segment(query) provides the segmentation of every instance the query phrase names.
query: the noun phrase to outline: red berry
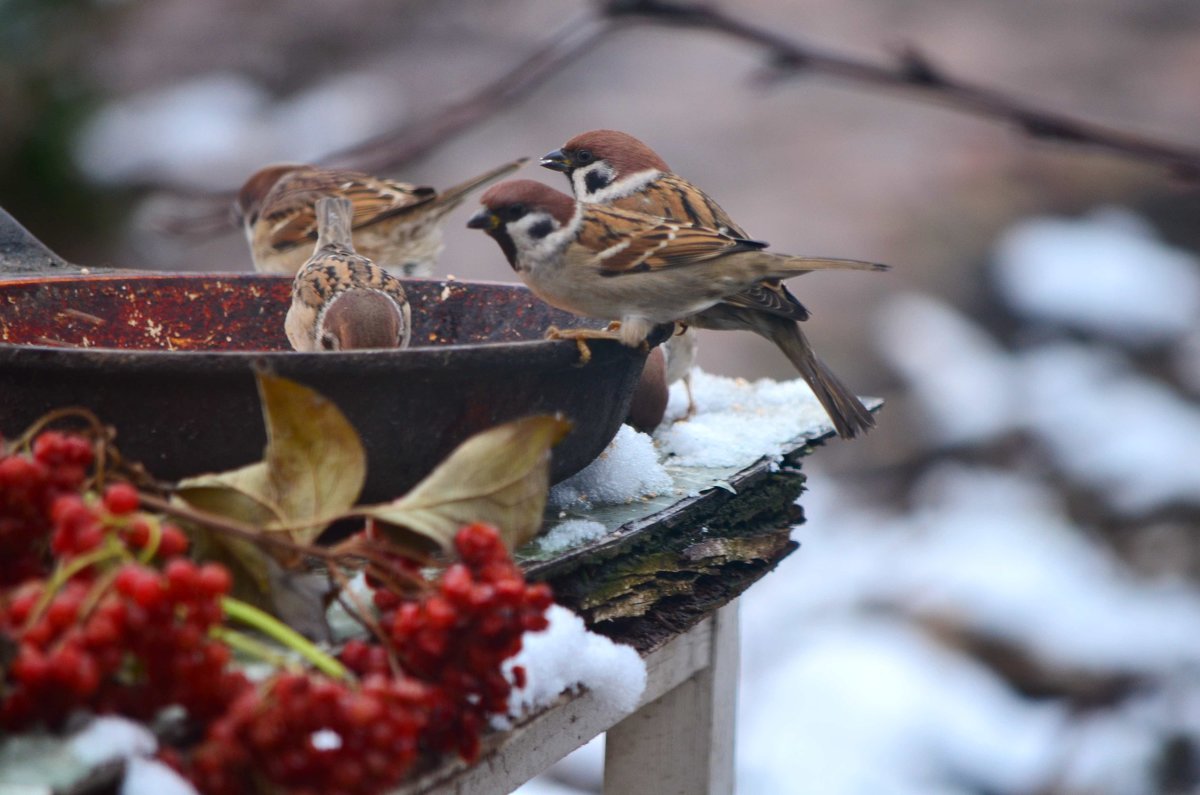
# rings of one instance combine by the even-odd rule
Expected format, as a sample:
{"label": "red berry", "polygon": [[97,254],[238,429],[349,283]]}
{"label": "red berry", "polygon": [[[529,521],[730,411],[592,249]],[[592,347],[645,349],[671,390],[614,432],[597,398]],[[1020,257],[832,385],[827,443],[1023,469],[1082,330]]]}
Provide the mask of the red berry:
{"label": "red berry", "polygon": [[106,509],[111,513],[118,516],[132,513],[138,509],[140,500],[137,490],[129,483],[115,483],[106,488],[103,499]]}

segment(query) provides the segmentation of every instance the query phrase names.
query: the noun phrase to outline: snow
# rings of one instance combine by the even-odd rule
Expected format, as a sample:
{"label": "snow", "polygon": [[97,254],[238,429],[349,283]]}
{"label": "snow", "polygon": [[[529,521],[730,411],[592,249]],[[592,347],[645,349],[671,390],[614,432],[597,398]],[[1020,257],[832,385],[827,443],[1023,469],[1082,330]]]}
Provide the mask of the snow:
{"label": "snow", "polygon": [[85,764],[96,766],[117,759],[153,755],[157,750],[157,740],[151,731],[144,725],[124,718],[112,716],[101,716],[93,719],[80,731],[71,738],[69,745],[70,751]]}
{"label": "snow", "polygon": [[[76,143],[75,156],[83,172],[98,182],[110,184],[157,180],[217,189],[240,185],[253,170],[269,162],[306,162],[358,142],[391,126],[402,117],[404,103],[393,84],[378,75],[355,73],[338,75],[291,98],[275,102],[263,87],[236,73],[212,73],[162,89],[152,90],[116,101],[101,108],[87,123]],[[379,96],[388,96],[389,102],[377,102]]]}
{"label": "snow", "polygon": [[101,716],[93,719],[68,742],[69,751],[84,764],[93,767],[118,759],[125,759],[125,774],[119,791],[121,795],[196,795],[196,790],[184,779],[168,766],[152,758],[159,744],[152,732],[144,725],[121,717]]}
{"label": "snow", "polygon": [[1137,346],[1165,341],[1189,331],[1200,317],[1200,261],[1193,255],[1165,244],[1143,220],[1126,210],[1103,207],[1079,221],[1044,217],[1029,219],[1010,228],[998,242],[995,254],[995,281],[1002,295],[1021,313],[1035,319],[1058,323]]}
{"label": "snow", "polygon": [[573,508],[585,509],[594,505],[625,503],[644,497],[655,496],[672,488],[673,480],[659,462],[653,440],[648,435],[641,433],[626,425],[622,425],[613,440],[600,456],[584,469],[551,489],[548,501],[550,506],[562,510]]}
{"label": "snow", "polygon": [[585,687],[598,699],[601,709],[616,718],[629,713],[636,707],[646,684],[646,670],[643,660],[632,647],[617,644],[605,637],[589,632],[580,617],[563,607],[554,604],[546,613],[551,625],[544,631],[524,634],[522,651],[504,664],[510,679],[513,666],[523,666],[526,672],[526,688],[514,689],[510,701],[510,718],[517,719],[552,704],[562,693]]}
{"label": "snow", "polygon": [[1026,705],[989,672],[940,646],[894,619],[864,616],[834,623],[820,623],[805,629],[806,647],[792,665],[774,667],[765,677],[743,681],[739,730],[739,792],[773,793],[794,791],[795,782],[804,782],[805,791],[828,793],[895,793],[1033,791],[1049,770],[1054,742],[1064,722],[1056,709]]}
{"label": "snow", "polygon": [[126,773],[120,791],[120,795],[198,795],[196,789],[170,767],[156,760],[133,757],[127,762]]}
{"label": "snow", "polygon": [[1018,397],[1012,364],[1006,352],[985,332],[949,306],[929,296],[916,293],[902,293],[891,298],[882,307],[877,320],[876,341],[890,364],[902,375],[923,408],[938,441],[948,444],[966,444],[988,439],[1007,430],[1013,422]]}
{"label": "snow", "polygon": [[1184,399],[1162,382],[1137,374],[1120,354],[1096,348],[1062,342],[1030,352],[1021,360],[1022,380],[1028,393],[1024,403],[1029,427],[1048,445],[1057,464],[1077,481],[1103,494],[1119,510],[1133,514],[1150,511],[1174,502],[1200,505],[1200,467],[1195,456],[1200,448],[1200,407]]}
{"label": "snow", "polygon": [[[827,416],[806,384],[799,379],[778,382],[766,378],[754,382],[710,374],[697,368],[692,371],[692,387],[698,412],[693,417],[661,426],[655,435],[664,455],[670,456],[672,465],[699,467],[747,466],[764,455],[779,460],[785,443],[804,435],[832,427]],[[682,416],[686,402],[683,385],[679,382],[672,387],[667,417],[676,418]]]}
{"label": "snow", "polygon": [[982,329],[958,311],[930,296],[901,295],[886,303],[875,336],[884,355],[905,380],[928,422],[933,439],[945,443],[975,443],[1016,430],[1028,430],[1043,444],[1053,462],[1072,482],[1093,490],[1116,509],[1134,516],[1176,503],[1200,505],[1200,466],[1188,466],[1200,444],[1200,407],[1182,397],[1164,383],[1136,372],[1123,354],[1099,347],[1065,342],[1048,342],[1015,354],[1007,353]]}
{"label": "snow", "polygon": [[604,536],[608,533],[608,529],[603,523],[584,519],[573,519],[558,523],[545,535],[539,538],[538,542],[540,548],[543,552],[552,554],[576,547]]}
{"label": "snow", "polygon": [[[1182,628],[1200,625],[1200,591],[1188,584],[1140,580],[1068,522],[1056,495],[1034,477],[995,470],[943,465],[922,478],[913,491],[914,507],[908,512],[885,510],[814,471],[803,503],[810,522],[796,531],[804,548],[742,598],[743,642],[739,747],[739,793],[787,792],[787,781],[805,781],[814,793],[872,793],[1088,791],[1136,793],[1145,789],[1159,738],[1171,725],[1200,723],[1200,640]],[[999,677],[923,630],[916,618],[1002,640],[1059,669],[1099,673],[1126,672],[1146,681],[1175,681],[1173,690],[1149,695],[1139,709],[1100,720],[1074,713],[1068,705],[1021,700]]]}

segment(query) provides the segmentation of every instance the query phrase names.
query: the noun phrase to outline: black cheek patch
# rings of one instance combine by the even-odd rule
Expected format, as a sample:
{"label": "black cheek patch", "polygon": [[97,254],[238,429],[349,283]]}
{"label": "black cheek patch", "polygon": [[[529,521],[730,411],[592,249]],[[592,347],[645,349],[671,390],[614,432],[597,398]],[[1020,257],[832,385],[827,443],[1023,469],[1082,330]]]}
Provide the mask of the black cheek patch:
{"label": "black cheek patch", "polygon": [[611,184],[611,179],[607,176],[599,169],[595,169],[586,173],[584,181],[586,191],[590,194],[595,193],[607,187]]}
{"label": "black cheek patch", "polygon": [[528,233],[531,237],[539,239],[544,238],[554,230],[554,226],[550,219],[543,219],[530,227]]}

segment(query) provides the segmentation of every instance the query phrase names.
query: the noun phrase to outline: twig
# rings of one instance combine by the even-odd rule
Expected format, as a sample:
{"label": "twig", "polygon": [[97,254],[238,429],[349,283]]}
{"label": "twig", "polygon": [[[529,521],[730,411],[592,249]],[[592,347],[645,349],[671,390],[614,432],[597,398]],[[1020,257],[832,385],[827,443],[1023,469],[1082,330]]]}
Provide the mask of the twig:
{"label": "twig", "polygon": [[[430,117],[413,121],[398,128],[320,158],[320,163],[376,173],[395,172],[512,105],[557,73],[560,67],[577,59],[593,47],[617,25],[614,21],[589,15],[567,26],[549,39],[548,43],[510,70],[464,99],[445,108]],[[234,229],[230,208],[235,191],[209,193],[169,188],[178,198],[192,201],[198,210],[169,217],[159,222],[156,227],[168,234],[200,238]]]}
{"label": "twig", "polygon": [[278,534],[263,532],[252,526],[241,523],[223,516],[173,502],[145,492],[138,492],[141,504],[161,513],[263,546],[272,546],[295,555],[317,557],[329,563],[336,563],[340,556],[336,553],[321,547],[299,544]]}
{"label": "twig", "polygon": [[322,158],[320,162],[345,166],[376,172],[396,170],[439,147],[500,111],[508,108],[556,74],[564,64],[573,62],[590,50],[616,26],[613,20],[589,14],[574,21],[549,38],[549,42],[512,69],[464,99],[447,107],[428,119],[417,120],[399,128]]}
{"label": "twig", "polygon": [[602,6],[604,14],[617,19],[629,17],[662,24],[708,30],[766,49],[777,75],[793,75],[807,71],[823,73],[880,88],[910,90],[959,111],[1008,122],[1032,138],[1087,146],[1162,166],[1184,179],[1200,179],[1200,149],[1182,146],[1107,127],[1025,103],[998,91],[957,80],[932,64],[918,49],[907,48],[895,66],[885,66],[833,53],[753,25],[707,4],[665,2],[661,0],[610,0]]}
{"label": "twig", "polygon": [[[1162,166],[1184,179],[1200,180],[1200,150],[1096,124],[1032,105],[992,89],[964,82],[946,74],[915,47],[906,48],[894,65],[883,65],[831,52],[754,25],[707,4],[644,0],[610,0],[598,3],[599,12],[573,22],[520,64],[464,99],[426,118],[325,156],[319,162],[380,173],[395,172],[523,99],[565,65],[580,57],[625,23],[658,24],[705,30],[762,48],[767,52],[775,79],[805,72],[823,73],[879,89],[902,90],[966,113],[1010,123],[1032,138],[1086,146]],[[177,197],[195,201],[200,209],[167,219],[157,226],[164,232],[197,238],[233,230],[229,209],[234,192],[210,192],[170,188]]]}

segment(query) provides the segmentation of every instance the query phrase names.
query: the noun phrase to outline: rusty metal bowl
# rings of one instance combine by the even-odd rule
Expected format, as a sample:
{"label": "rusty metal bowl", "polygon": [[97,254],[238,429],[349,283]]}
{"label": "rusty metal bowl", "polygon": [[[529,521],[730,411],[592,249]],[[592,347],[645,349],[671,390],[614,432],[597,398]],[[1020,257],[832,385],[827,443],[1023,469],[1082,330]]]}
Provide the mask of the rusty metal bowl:
{"label": "rusty metal bowl", "polygon": [[368,477],[362,499],[379,502],[403,494],[466,437],[502,422],[531,414],[560,412],[572,420],[575,428],[553,453],[552,479],[557,482],[582,468],[603,450],[625,418],[646,354],[610,341],[591,342],[592,359],[583,367],[574,342],[542,340],[547,326],[577,327],[585,321],[545,305],[522,286],[479,282],[406,280],[414,327],[412,348],[400,351],[301,354],[289,350],[282,324],[290,298],[290,278],[251,274],[122,274],[21,278],[0,283],[0,433],[11,437],[49,410],[67,405],[84,405],[118,430],[117,444],[126,456],[143,462],[154,476],[169,479],[237,467],[260,459],[266,439],[253,374],[257,367],[308,385],[334,401],[359,431],[368,454]]}

